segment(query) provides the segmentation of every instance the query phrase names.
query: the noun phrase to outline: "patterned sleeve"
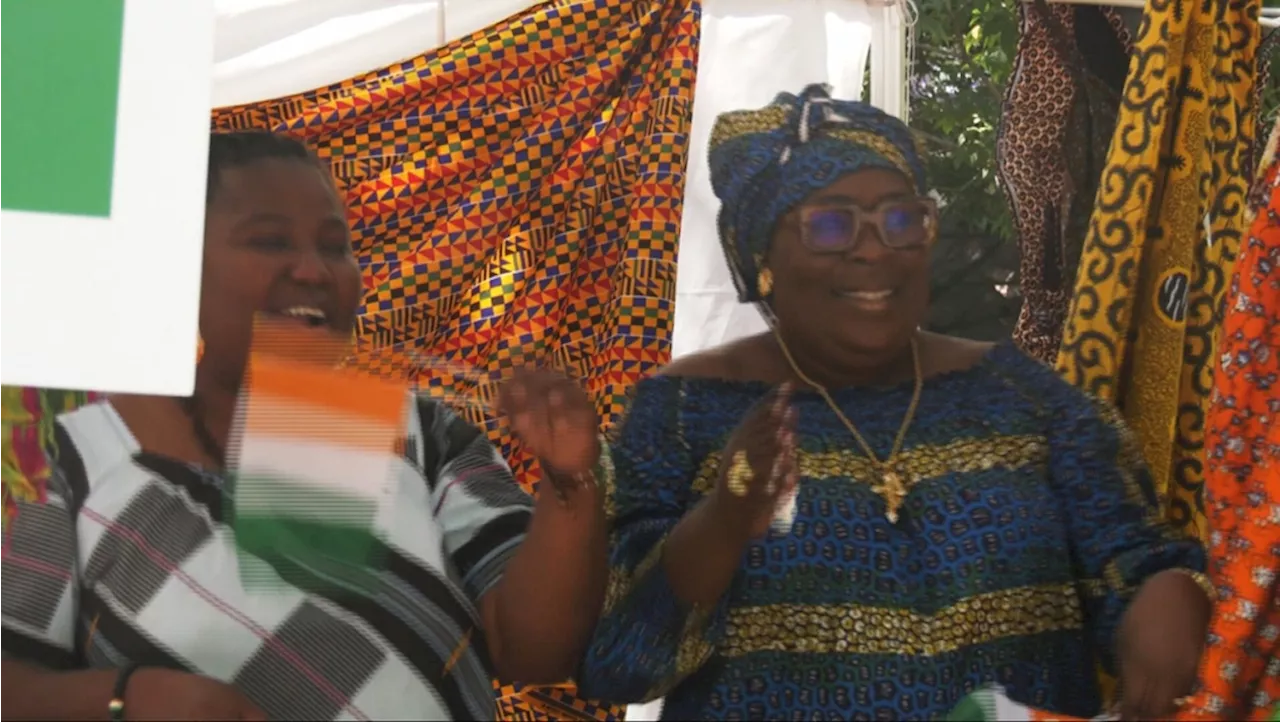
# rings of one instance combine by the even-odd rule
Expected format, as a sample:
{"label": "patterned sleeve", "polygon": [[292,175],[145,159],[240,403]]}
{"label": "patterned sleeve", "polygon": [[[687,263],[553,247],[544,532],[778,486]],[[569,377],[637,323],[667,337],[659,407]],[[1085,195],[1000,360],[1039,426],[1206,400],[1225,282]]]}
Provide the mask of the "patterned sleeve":
{"label": "patterned sleeve", "polygon": [[430,503],[443,535],[445,549],[461,577],[465,591],[474,604],[499,581],[506,565],[524,539],[532,515],[533,499],[519,487],[505,461],[483,432],[460,418],[440,402],[420,396],[416,404],[419,422],[410,427],[411,450],[430,484]]}
{"label": "patterned sleeve", "polygon": [[[4,531],[2,557],[4,590],[0,599],[3,621],[3,659],[20,661],[52,670],[65,670],[80,667],[76,646],[76,629],[78,590],[77,538],[74,521],[72,486],[63,468],[55,467],[47,481],[44,500],[16,501],[13,515]],[[70,443],[65,436],[59,441]]]}
{"label": "patterned sleeve", "polygon": [[1070,388],[1071,401],[1054,425],[1050,452],[1051,478],[1066,506],[1071,549],[1085,603],[1085,613],[1097,654],[1107,672],[1115,674],[1116,633],[1123,614],[1139,585],[1160,571],[1177,570],[1187,573],[1209,592],[1205,551],[1197,540],[1180,534],[1165,522],[1161,502],[1136,440],[1113,405],[1091,399]]}
{"label": "patterned sleeve", "polygon": [[705,663],[724,636],[728,594],[712,609],[696,609],[677,598],[661,565],[662,548],[670,532],[695,502],[691,488],[696,469],[682,428],[680,380],[659,376],[638,384],[632,406],[610,450],[615,470],[606,501],[610,522],[610,576],[604,609],[588,648],[578,680],[580,690],[585,696],[621,704],[647,701],[661,697]]}

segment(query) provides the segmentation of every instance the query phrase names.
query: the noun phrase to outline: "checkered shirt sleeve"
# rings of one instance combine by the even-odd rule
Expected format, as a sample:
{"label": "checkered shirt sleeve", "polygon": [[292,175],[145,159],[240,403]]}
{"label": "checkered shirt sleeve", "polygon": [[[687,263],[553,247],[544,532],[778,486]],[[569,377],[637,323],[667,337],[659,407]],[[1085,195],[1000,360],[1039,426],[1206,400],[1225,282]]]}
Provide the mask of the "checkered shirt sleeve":
{"label": "checkered shirt sleeve", "polygon": [[3,535],[2,566],[3,594],[0,598],[3,621],[3,659],[20,661],[55,670],[71,669],[80,665],[75,640],[79,592],[76,530],[74,525],[73,494],[62,469],[54,464],[43,500],[17,501],[14,513]]}
{"label": "checkered shirt sleeve", "polygon": [[418,423],[410,426],[410,447],[430,486],[432,508],[443,535],[444,547],[460,576],[466,593],[475,603],[498,582],[507,563],[522,542],[532,516],[533,500],[518,485],[505,461],[483,432],[462,419],[438,401],[420,396],[416,402]]}

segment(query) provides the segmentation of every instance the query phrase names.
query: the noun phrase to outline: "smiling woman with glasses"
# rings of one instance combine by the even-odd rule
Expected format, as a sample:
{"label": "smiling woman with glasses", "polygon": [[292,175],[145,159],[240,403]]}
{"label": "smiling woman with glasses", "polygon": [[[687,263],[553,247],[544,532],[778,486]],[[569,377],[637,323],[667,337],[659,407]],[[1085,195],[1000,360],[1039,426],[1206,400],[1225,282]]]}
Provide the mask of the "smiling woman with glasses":
{"label": "smiling woman with glasses", "polygon": [[711,137],[712,183],[721,202],[720,238],[742,302],[759,305],[772,330],[673,362],[662,374],[641,383],[613,446],[611,585],[578,682],[584,694],[621,703],[666,697],[664,716],[674,719],[926,719],[946,715],[970,690],[994,682],[1023,704],[1086,717],[1103,708],[1097,665],[1121,675],[1128,713],[1163,717],[1192,684],[1210,603],[1203,583],[1204,550],[1160,524],[1152,479],[1114,409],[1085,396],[1007,342],[995,346],[920,331],[929,303],[929,253],[937,238],[937,205],[928,197],[923,164],[908,127],[869,105],[832,99],[818,86],[797,95],[783,94],[765,108],[721,115]]}

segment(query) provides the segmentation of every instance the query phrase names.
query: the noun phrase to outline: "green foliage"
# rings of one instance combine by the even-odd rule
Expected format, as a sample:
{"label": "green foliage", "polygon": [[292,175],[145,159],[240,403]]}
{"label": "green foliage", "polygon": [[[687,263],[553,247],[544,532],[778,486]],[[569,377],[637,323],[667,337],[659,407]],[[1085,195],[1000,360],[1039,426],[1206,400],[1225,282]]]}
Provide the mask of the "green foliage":
{"label": "green foliage", "polygon": [[912,105],[911,124],[928,143],[931,182],[952,208],[961,207],[964,213],[947,213],[945,231],[972,234],[1011,236],[1014,231],[1006,200],[996,181],[996,137],[1004,91],[1011,72],[1017,37],[1016,9],[1008,0],[920,0],[915,63],[911,89]]}
{"label": "green foliage", "polygon": [[[1265,63],[1268,67],[1264,85],[1261,92],[1259,134],[1264,139],[1280,116],[1280,36],[1272,37],[1273,34],[1280,33],[1280,29],[1264,30],[1263,36],[1266,41],[1261,51],[1266,55],[1259,58],[1260,67]],[[1275,0],[1273,6],[1280,7],[1280,0]]]}
{"label": "green foliage", "polygon": [[[934,263],[934,307],[929,326],[941,332],[986,339],[1008,336],[1016,319],[1019,301],[1016,295],[1016,237],[1007,200],[997,180],[996,141],[1004,91],[1013,67],[1018,31],[1016,4],[1008,0],[917,0],[919,15],[916,30],[915,64],[911,85],[911,124],[925,142],[929,176],[944,205],[941,217],[941,236]],[[1014,294],[1008,298],[996,289],[1013,283]]]}

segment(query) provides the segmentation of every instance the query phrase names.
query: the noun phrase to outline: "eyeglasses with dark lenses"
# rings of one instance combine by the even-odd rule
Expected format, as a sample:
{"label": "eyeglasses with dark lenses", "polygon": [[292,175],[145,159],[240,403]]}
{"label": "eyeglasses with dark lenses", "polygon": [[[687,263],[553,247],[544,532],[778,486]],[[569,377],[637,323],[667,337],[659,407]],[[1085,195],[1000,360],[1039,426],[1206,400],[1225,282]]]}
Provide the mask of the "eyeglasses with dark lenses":
{"label": "eyeglasses with dark lenses", "polygon": [[922,248],[931,244],[935,236],[937,209],[935,202],[929,198],[887,199],[870,210],[851,204],[828,204],[804,206],[800,209],[800,225],[802,242],[816,253],[830,253],[847,251],[856,244],[864,224],[869,224],[877,230],[881,243],[888,248],[899,250]]}

